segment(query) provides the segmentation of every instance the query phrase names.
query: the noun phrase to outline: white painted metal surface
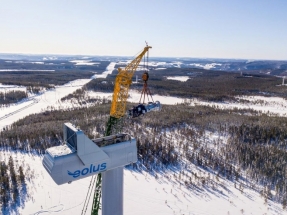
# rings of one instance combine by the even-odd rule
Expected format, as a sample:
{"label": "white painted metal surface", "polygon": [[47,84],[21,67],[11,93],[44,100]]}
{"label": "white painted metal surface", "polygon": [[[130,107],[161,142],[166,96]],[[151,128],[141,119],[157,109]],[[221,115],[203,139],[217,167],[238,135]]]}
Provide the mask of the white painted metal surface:
{"label": "white painted metal surface", "polygon": [[76,128],[69,123],[64,123],[64,140],[66,140],[64,145],[48,148],[42,162],[44,167],[53,179],[56,184],[60,185],[65,183],[69,183],[76,180],[94,175],[103,172],[114,169],[119,167],[123,167],[128,164],[133,163],[137,161],[137,153],[136,140],[128,135],[126,134],[121,134],[113,135],[102,138],[98,138],[94,140],[90,140],[81,130]]}
{"label": "white painted metal surface", "polygon": [[123,185],[124,187],[123,178],[123,167],[119,167],[114,169],[107,171],[102,174],[102,215],[123,215]]}

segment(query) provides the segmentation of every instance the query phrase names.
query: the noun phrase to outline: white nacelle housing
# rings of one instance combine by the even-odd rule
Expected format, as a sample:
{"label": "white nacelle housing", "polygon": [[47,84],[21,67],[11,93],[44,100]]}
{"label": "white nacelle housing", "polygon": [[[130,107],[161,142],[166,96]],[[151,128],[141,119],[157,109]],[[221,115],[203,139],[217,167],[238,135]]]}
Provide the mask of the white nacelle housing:
{"label": "white nacelle housing", "polygon": [[146,105],[145,106],[147,112],[154,111],[160,111],[161,109],[161,105],[159,101],[155,101],[157,102],[150,102]]}
{"label": "white nacelle housing", "polygon": [[137,162],[137,153],[136,140],[127,134],[121,134],[113,135],[102,138],[98,138],[94,140],[89,139],[83,132],[82,130],[76,128],[70,123],[64,123],[64,137],[65,143],[64,145],[52,147],[47,149],[42,162],[44,167],[56,183],[59,185],[94,175],[106,171],[132,163]]}
{"label": "white nacelle housing", "polygon": [[145,104],[140,104],[136,106],[135,105],[132,109],[128,110],[128,116],[133,118],[138,117],[141,115],[145,115],[143,114],[153,111],[160,111],[161,109],[161,105],[159,101],[155,101],[157,102],[149,102],[148,104],[144,105]]}

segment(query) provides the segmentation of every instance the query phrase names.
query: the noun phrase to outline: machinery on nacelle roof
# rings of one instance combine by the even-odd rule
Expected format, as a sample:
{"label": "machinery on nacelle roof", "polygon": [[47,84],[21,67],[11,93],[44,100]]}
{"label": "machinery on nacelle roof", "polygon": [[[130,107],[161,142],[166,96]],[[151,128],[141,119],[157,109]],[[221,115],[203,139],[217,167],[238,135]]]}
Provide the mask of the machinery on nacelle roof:
{"label": "machinery on nacelle roof", "polygon": [[[132,78],[141,60],[151,47],[147,45],[143,51],[123,69],[118,67],[118,73],[116,77],[109,118],[106,129],[105,137],[91,140],[79,129],[69,123],[64,123],[64,136],[65,144],[47,149],[43,160],[43,164],[45,168],[57,184],[69,183],[76,180],[90,176],[97,175],[89,186],[89,190],[83,207],[82,214],[86,212],[89,199],[95,183],[95,191],[91,215],[97,215],[101,207],[100,200],[102,195],[102,215],[123,215],[123,167],[129,163],[133,163],[137,161],[137,155],[136,140],[127,134],[118,133],[121,129],[119,121],[126,115],[126,104],[128,97],[129,88],[132,82]],[[157,111],[161,109],[161,105],[159,101],[153,102],[152,96],[147,86],[147,82],[149,77],[147,70],[142,77],[144,84],[141,95],[140,104],[128,111],[128,115],[131,119],[152,111]],[[150,96],[152,101],[144,105],[145,99]]]}

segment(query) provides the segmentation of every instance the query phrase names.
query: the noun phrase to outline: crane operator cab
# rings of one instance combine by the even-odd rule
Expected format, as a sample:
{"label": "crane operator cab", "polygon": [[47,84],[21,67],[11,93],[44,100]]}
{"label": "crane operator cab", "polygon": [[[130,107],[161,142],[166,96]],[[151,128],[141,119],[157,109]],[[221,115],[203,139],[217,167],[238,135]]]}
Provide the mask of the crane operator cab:
{"label": "crane operator cab", "polygon": [[161,109],[161,105],[159,101],[155,101],[157,102],[149,102],[148,104],[144,105],[145,104],[140,104],[136,106],[135,105],[132,109],[128,110],[128,116],[132,118],[139,117],[141,115],[143,115],[148,112],[153,111],[160,111]]}
{"label": "crane operator cab", "polygon": [[127,165],[131,163],[137,162],[137,153],[136,140],[127,134],[123,133],[90,140],[80,129],[76,128],[70,123],[65,123],[63,128],[64,138],[64,144],[59,146],[55,146],[47,149],[42,161],[43,165],[56,184],[60,185],[66,183],[67,183],[113,169]]}

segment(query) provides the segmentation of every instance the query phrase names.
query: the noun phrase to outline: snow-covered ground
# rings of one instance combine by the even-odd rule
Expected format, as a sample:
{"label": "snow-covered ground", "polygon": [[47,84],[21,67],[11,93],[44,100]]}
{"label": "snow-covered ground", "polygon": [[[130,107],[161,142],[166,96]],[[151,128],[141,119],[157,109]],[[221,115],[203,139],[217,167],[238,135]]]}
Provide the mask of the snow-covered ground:
{"label": "snow-covered ground", "polygon": [[[79,79],[68,83],[61,86],[56,86],[55,89],[48,90],[37,95],[30,96],[29,98],[15,104],[8,106],[0,106],[0,130],[18,120],[28,115],[41,112],[49,107],[65,109],[75,105],[70,103],[65,102],[61,102],[60,99],[64,97],[78,89],[79,89],[84,85],[90,81],[95,78],[106,78],[108,74],[111,74],[116,64],[115,62],[111,62],[107,68],[106,71],[101,74],[96,74],[89,79]],[[0,85],[0,92],[6,92],[10,90],[26,90],[26,87],[20,87],[12,85]]]}
{"label": "snow-covered ground", "polygon": [[[233,183],[225,179],[219,178],[219,182],[215,178],[211,179],[224,186],[217,185],[215,189],[210,188],[205,190],[189,189],[178,181],[174,176],[174,172],[169,170],[164,174],[158,174],[158,179],[144,172],[140,173],[129,169],[124,169],[124,215],[144,215],[148,214],[155,215],[159,214],[170,215],[178,214],[207,215],[230,214],[266,214],[270,215],[287,214],[282,211],[281,205],[270,201],[266,204],[260,194],[250,189],[244,189],[243,193],[235,187]],[[10,155],[17,161],[16,166],[20,164],[24,167],[24,172],[30,167],[29,173],[26,173],[26,178],[28,189],[27,197],[25,205],[16,212],[10,214],[59,214],[63,215],[80,214],[83,208],[84,201],[86,197],[91,178],[86,178],[59,186],[55,184],[42,165],[41,160],[42,158],[33,154],[0,151],[1,160],[8,160]],[[194,172],[203,175],[209,174],[193,165],[189,168]],[[91,200],[87,209],[88,215],[91,210]],[[32,179],[29,182],[28,178]]]}
{"label": "snow-covered ground", "polygon": [[107,66],[106,71],[101,74],[97,74],[92,77],[93,79],[98,78],[105,78],[108,76],[106,75],[112,74],[112,70],[113,71],[116,64],[117,63],[113,62],[111,63]]}
{"label": "snow-covered ground", "polygon": [[[277,97],[252,96],[237,96],[238,102],[210,102],[197,99],[184,99],[176,97],[168,96],[162,96],[154,94],[153,97],[154,101],[159,101],[163,104],[175,105],[180,103],[187,102],[192,106],[199,105],[204,106],[208,106],[220,109],[250,109],[258,111],[270,115],[276,115],[284,117],[287,117],[287,100],[283,98]],[[104,97],[110,99],[112,98],[112,93],[96,92],[89,92],[89,97],[99,97],[103,98]],[[129,93],[130,96],[128,100],[130,102],[139,102],[141,94],[136,91],[131,90]]]}
{"label": "snow-covered ground", "polygon": [[66,96],[69,94],[82,87],[82,86],[90,81],[90,79],[80,79],[68,83],[64,85],[60,86],[55,86],[57,88],[46,91],[41,94],[34,96],[17,103],[18,104],[11,105],[7,107],[4,106],[0,107],[0,131],[4,127],[11,124],[19,119],[34,113],[39,113],[51,106],[56,107],[60,107],[65,108],[71,106],[70,104],[63,103],[59,101],[62,97]]}
{"label": "snow-covered ground", "polygon": [[166,78],[169,80],[177,80],[182,82],[186,82],[189,78],[189,76],[167,76]]}
{"label": "snow-covered ground", "polygon": [[[142,68],[145,66],[143,65],[148,65],[150,67],[161,67],[158,69],[164,69],[174,67],[180,68],[183,63],[179,61],[169,62],[155,61],[143,62],[143,61],[139,63],[139,67],[137,68]],[[131,62],[131,60],[128,60],[124,61],[119,61],[118,64],[127,64]]]}
{"label": "snow-covered ground", "polygon": [[[74,105],[66,102],[61,102],[60,99],[64,97],[78,89],[79,89],[84,85],[90,81],[95,78],[106,78],[108,74],[111,74],[113,70],[116,63],[111,62],[104,73],[100,74],[96,74],[89,79],[79,79],[68,83],[61,86],[56,86],[55,89],[48,90],[40,94],[31,96],[29,98],[15,104],[8,106],[0,106],[0,130],[18,120],[28,115],[41,112],[49,107],[65,109],[70,107]],[[21,89],[22,90],[26,90],[26,88],[9,85],[0,85],[0,92],[6,92],[13,89],[17,90]]]}
{"label": "snow-covered ground", "polygon": [[221,183],[225,184],[225,187],[220,187],[215,190],[204,191],[200,192],[188,189],[173,178],[173,173],[171,172],[164,176],[160,175],[158,180],[147,174],[140,174],[125,169],[125,187],[124,191],[125,203],[125,213],[123,214],[130,215],[137,214],[141,215],[150,214],[154,215],[159,214],[174,215],[172,214],[197,215],[242,214],[279,214],[283,213],[280,204],[275,204],[271,202],[264,206],[264,199],[257,193],[251,190],[246,189],[243,193],[234,187],[233,183],[230,182],[223,179],[219,179]]}
{"label": "snow-covered ground", "polygon": [[210,106],[213,107],[220,109],[250,109],[262,112],[271,115],[276,115],[280,116],[287,117],[287,100],[283,98],[277,97],[252,96],[237,96],[238,102],[209,102],[196,99],[191,99],[187,101],[193,106],[196,105]]}
{"label": "snow-covered ground", "polygon": [[[282,208],[280,204],[268,201],[265,205],[264,200],[257,192],[247,188],[242,193],[236,188],[232,182],[219,178],[219,183],[225,186],[219,186],[215,189],[208,188],[203,190],[193,189],[188,189],[175,178],[173,170],[169,170],[164,174],[158,173],[158,179],[146,173],[135,172],[129,169],[125,169],[124,174],[124,215],[145,215],[149,214],[154,215],[158,214],[167,215],[181,214],[179,215],[192,215],[251,214],[255,215],[260,214],[287,214]],[[7,160],[11,154],[18,164],[24,165],[24,170],[30,167],[30,175],[27,174],[31,181],[27,179],[28,193],[25,204],[15,212],[12,211],[11,214],[59,214],[63,215],[68,214],[80,214],[83,208],[83,204],[86,196],[91,178],[86,178],[72,183],[59,186],[54,183],[42,165],[41,161],[42,157],[32,154],[1,150],[0,153],[0,160]],[[63,103],[58,100],[63,97],[75,91],[92,79],[83,79],[71,82],[62,86],[57,86],[54,90],[50,90],[9,107],[2,107],[0,110],[0,129],[4,126],[12,123],[19,119],[31,114],[40,112],[50,106],[55,106],[63,108],[73,104]],[[240,97],[250,102],[242,103],[212,103],[195,100],[191,101],[193,105],[199,104],[203,105],[216,106],[219,108],[249,108],[267,111],[284,115],[286,109],[287,103],[284,99],[278,98],[252,97]],[[159,96],[155,95],[153,100],[158,100],[163,104],[175,104],[183,102],[181,98]],[[115,63],[111,63],[104,74],[96,74],[92,78],[105,77],[113,71]],[[131,90],[129,101],[138,102],[140,94]],[[190,165],[190,170],[205,175],[209,174],[204,170],[198,169],[195,165]],[[89,93],[90,96],[95,96],[108,97],[112,94],[100,93]],[[87,210],[87,212],[91,211],[91,200]]]}
{"label": "snow-covered ground", "polygon": [[167,68],[165,68],[156,68],[153,70],[163,70]]}
{"label": "snow-covered ground", "polygon": [[20,71],[32,71],[43,72],[56,71],[54,70],[45,70],[31,69],[0,69],[0,72],[5,72]]}
{"label": "snow-covered ground", "polygon": [[[153,95],[153,100],[156,101],[160,101],[162,105],[163,104],[167,104],[172,105],[178,104],[183,102],[183,100],[182,98],[167,96]],[[106,98],[110,100],[112,99],[112,93],[99,92],[95,92],[91,91],[88,93],[90,97],[95,97]],[[129,96],[128,101],[131,102],[138,103],[140,99],[141,95],[139,92],[132,90],[129,91]],[[151,99],[149,96],[149,101],[151,101]],[[146,100],[147,102],[147,99]]]}
{"label": "snow-covered ground", "polygon": [[5,93],[11,91],[26,91],[26,87],[22,86],[12,85],[2,85],[0,82],[0,92]]}
{"label": "snow-covered ground", "polygon": [[74,60],[69,62],[75,63],[75,65],[96,65],[101,63],[95,62],[91,62],[91,60]]}
{"label": "snow-covered ground", "polygon": [[215,66],[220,66],[223,64],[217,63],[205,64],[193,63],[189,65],[194,66],[196,67],[205,69],[209,70],[215,68],[217,67]]}

